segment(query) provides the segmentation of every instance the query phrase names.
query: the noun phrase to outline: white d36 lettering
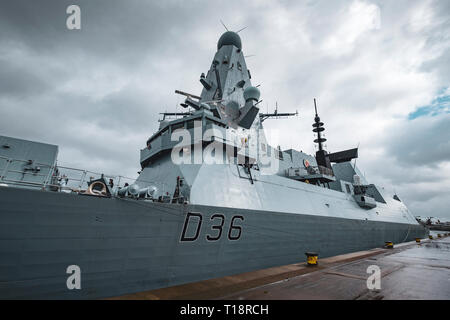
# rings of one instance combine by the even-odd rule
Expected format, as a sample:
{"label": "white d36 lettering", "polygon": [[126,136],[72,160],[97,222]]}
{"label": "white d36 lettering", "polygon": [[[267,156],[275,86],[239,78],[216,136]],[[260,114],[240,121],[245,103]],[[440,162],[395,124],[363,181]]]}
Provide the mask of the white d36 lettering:
{"label": "white d36 lettering", "polygon": [[67,274],[71,274],[67,279],[66,284],[68,289],[70,290],[77,289],[81,289],[81,270],[79,266],[77,265],[70,265],[69,267],[68,265],[66,272]]}

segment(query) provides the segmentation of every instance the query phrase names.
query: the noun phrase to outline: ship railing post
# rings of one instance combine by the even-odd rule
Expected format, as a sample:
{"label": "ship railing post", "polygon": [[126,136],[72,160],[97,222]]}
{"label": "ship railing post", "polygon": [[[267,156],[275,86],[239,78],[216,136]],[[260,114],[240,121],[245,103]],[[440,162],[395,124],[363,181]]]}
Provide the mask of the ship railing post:
{"label": "ship railing post", "polygon": [[115,195],[118,195],[118,192],[121,188],[120,184],[121,182],[122,176],[120,175],[116,178],[118,178],[117,181]]}
{"label": "ship railing post", "polygon": [[6,158],[6,164],[1,176],[0,175],[0,180],[4,180],[4,177],[5,179],[7,172],[8,174],[8,169],[10,162],[12,162],[11,158]]}
{"label": "ship railing post", "polygon": [[49,166],[49,171],[44,181],[43,186],[44,191],[46,187],[49,183],[54,171],[55,171],[56,165],[52,165],[54,166]]}
{"label": "ship railing post", "polygon": [[80,191],[81,189],[81,188],[85,179],[87,172],[86,170],[83,170],[82,176],[80,180],[80,183],[78,188],[79,188]]}
{"label": "ship railing post", "polygon": [[[48,175],[47,175],[44,180],[42,186],[42,190],[45,190],[46,186],[48,182]],[[49,167],[49,172],[51,172],[51,167]]]}

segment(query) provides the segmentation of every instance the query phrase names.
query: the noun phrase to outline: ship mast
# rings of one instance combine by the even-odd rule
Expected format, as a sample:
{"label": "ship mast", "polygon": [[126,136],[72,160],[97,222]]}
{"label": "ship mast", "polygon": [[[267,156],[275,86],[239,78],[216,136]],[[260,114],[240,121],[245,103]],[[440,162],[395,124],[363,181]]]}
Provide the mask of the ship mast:
{"label": "ship mast", "polygon": [[324,122],[320,122],[320,118],[318,115],[316,101],[315,97],[314,99],[315,115],[314,121],[316,122],[312,125],[314,127],[313,132],[317,133],[317,139],[314,140],[315,143],[318,143],[319,151],[323,151],[323,147],[322,143],[326,141],[326,139],[321,137],[321,132],[323,132],[325,130],[323,126],[324,126]]}
{"label": "ship mast", "polygon": [[320,118],[318,114],[316,100],[314,97],[315,116],[314,121],[315,122],[311,125],[314,127],[312,131],[317,134],[317,138],[313,142],[318,144],[318,151],[316,151],[316,157],[317,163],[318,165],[326,168],[331,169],[331,165],[330,160],[328,156],[328,152],[324,149],[323,144],[327,139],[323,138],[321,134],[325,129],[324,127],[324,123],[320,121]]}

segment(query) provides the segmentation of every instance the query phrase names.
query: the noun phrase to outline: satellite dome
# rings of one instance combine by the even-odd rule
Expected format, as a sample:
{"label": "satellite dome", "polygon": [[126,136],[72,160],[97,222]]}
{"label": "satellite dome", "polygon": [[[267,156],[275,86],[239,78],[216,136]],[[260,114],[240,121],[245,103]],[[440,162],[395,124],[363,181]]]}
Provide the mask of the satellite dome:
{"label": "satellite dome", "polygon": [[258,101],[260,96],[260,92],[258,88],[256,87],[250,86],[245,89],[243,93],[245,101],[252,100]]}
{"label": "satellite dome", "polygon": [[242,43],[240,37],[236,32],[228,31],[227,31],[220,37],[217,45],[218,51],[222,46],[227,45],[233,45],[237,47],[238,49],[242,49]]}

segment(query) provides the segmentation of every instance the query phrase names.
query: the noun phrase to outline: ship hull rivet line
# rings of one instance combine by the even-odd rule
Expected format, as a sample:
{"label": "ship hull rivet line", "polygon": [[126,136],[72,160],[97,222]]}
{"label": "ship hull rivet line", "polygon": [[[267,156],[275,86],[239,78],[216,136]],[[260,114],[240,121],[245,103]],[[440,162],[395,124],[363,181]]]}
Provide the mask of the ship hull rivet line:
{"label": "ship hull rivet line", "polygon": [[318,264],[318,254],[313,252],[306,252],[305,254],[307,257],[307,265],[310,266],[317,266]]}
{"label": "ship hull rivet line", "polygon": [[394,246],[393,242],[389,241],[386,241],[385,244],[385,248],[392,249],[394,248]]}

